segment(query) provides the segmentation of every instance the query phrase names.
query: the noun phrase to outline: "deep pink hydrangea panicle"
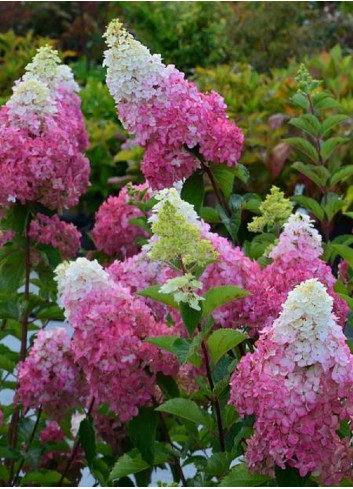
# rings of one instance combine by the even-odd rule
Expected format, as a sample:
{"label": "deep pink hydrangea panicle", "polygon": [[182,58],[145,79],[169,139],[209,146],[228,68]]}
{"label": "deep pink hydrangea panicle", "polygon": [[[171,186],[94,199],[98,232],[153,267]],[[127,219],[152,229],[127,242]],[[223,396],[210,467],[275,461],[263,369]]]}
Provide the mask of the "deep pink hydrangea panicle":
{"label": "deep pink hydrangea panicle", "polygon": [[60,418],[77,406],[84,405],[86,401],[87,388],[81,371],[74,360],[71,340],[65,328],[58,328],[51,331],[40,330],[25,361],[19,363],[18,370],[18,378],[19,386],[16,397],[26,408],[37,408],[41,407],[54,419]]}
{"label": "deep pink hydrangea panicle", "polygon": [[[23,204],[36,201],[53,210],[69,207],[76,204],[81,194],[87,189],[89,182],[89,161],[81,152],[87,145],[87,138],[79,105],[79,98],[72,102],[77,95],[68,89],[68,85],[57,62],[51,63],[51,52],[42,48],[40,61],[35,61],[26,67],[26,74],[15,84],[12,97],[0,110],[0,206],[7,208],[17,201]],[[70,110],[65,106],[64,99],[70,101]],[[67,92],[66,99],[61,94]]]}
{"label": "deep pink hydrangea panicle", "polygon": [[[128,186],[124,186],[121,190],[118,196],[111,196],[101,205],[96,214],[96,221],[92,233],[93,239],[97,248],[110,256],[118,255],[123,258],[129,257],[139,252],[139,248],[136,239],[140,237],[148,237],[147,232],[129,221],[144,216],[143,212],[136,206],[128,203],[131,199],[128,192]],[[148,189],[148,184],[142,184],[140,185],[131,185],[132,189],[136,191],[142,191]],[[144,196],[146,200],[152,195],[148,190]]]}
{"label": "deep pink hydrangea panicle", "polygon": [[253,295],[257,290],[257,285],[260,281],[261,269],[257,262],[247,257],[239,247],[233,247],[229,241],[215,233],[210,232],[208,225],[204,225],[203,237],[209,240],[218,254],[217,261],[209,265],[205,270],[201,277],[203,285],[202,293],[204,293],[211,288],[224,285],[233,285],[244,289],[252,295],[237,300],[226,304],[214,311],[215,325],[223,327],[242,328],[246,327],[252,321],[254,313],[253,308]]}
{"label": "deep pink hydrangea panicle", "polygon": [[[148,287],[162,283],[162,273],[164,266],[160,262],[152,261],[147,255],[145,250],[123,261],[115,260],[106,270],[114,281],[129,289],[130,293],[134,295]],[[168,311],[168,307],[157,301],[139,296],[139,299],[147,304],[156,319],[163,322]]]}
{"label": "deep pink hydrangea panicle", "polygon": [[45,244],[49,244],[58,249],[63,260],[75,257],[80,247],[81,239],[81,234],[73,224],[62,221],[60,219],[57,215],[50,217],[39,212],[30,223],[29,236],[34,239],[38,243]]}
{"label": "deep pink hydrangea panicle", "polygon": [[40,441],[44,443],[49,441],[50,442],[58,442],[63,440],[65,436],[63,431],[59,424],[54,420],[46,420],[45,427],[40,431],[39,436]]}
{"label": "deep pink hydrangea panicle", "polygon": [[252,297],[252,313],[249,314],[248,323],[250,333],[253,337],[264,327],[272,323],[278,316],[290,290],[300,283],[311,278],[318,278],[327,288],[329,294],[334,298],[334,311],[340,323],[343,327],[347,319],[348,309],[347,303],[334,292],[334,285],[336,281],[331,269],[319,256],[323,253],[321,236],[315,228],[309,216],[297,213],[290,216],[289,220],[285,225],[278,242],[268,255],[274,261],[262,270]]}
{"label": "deep pink hydrangea panicle", "polygon": [[252,415],[256,418],[253,435],[247,442],[246,462],[251,471],[273,475],[276,464],[283,469],[287,465],[298,469],[301,476],[311,473],[326,485],[336,485],[345,477],[352,479],[351,461],[353,453],[349,438],[339,436],[340,421],[352,422],[353,412],[353,358],[347,345],[345,336],[332,311],[333,300],[324,286],[316,279],[310,279],[297,286],[288,295],[280,315],[271,326],[265,328],[255,346],[255,351],[243,357],[231,379],[231,389],[230,404],[234,405],[241,416]]}
{"label": "deep pink hydrangea panicle", "polygon": [[118,20],[111,22],[105,35],[108,49],[105,53],[104,65],[108,67],[107,74],[107,84],[116,104],[120,119],[127,130],[135,136],[135,141],[146,149],[141,168],[153,189],[159,189],[172,186],[174,182],[189,177],[200,165],[200,161],[188,150],[197,149],[204,159],[216,163],[226,163],[230,166],[237,165],[243,145],[244,137],[240,129],[226,117],[226,106],[222,97],[216,93],[204,94],[199,91],[195,84],[186,80],[185,75],[172,66],[163,64],[160,55],[152,55],[147,48],[134,39],[122,26]]}
{"label": "deep pink hydrangea panicle", "polygon": [[90,390],[90,395],[96,399],[97,405],[108,403],[111,410],[118,414],[120,421],[124,422],[137,415],[139,407],[150,403],[155,393],[155,378],[158,371],[168,375],[176,374],[178,370],[177,362],[173,356],[144,341],[147,337],[167,335],[169,330],[165,324],[156,321],[148,307],[141,301],[133,297],[128,289],[112,281],[109,276],[97,263],[93,266],[86,259],[80,259],[70,265],[61,265],[57,276],[59,293],[71,326],[74,328],[73,343],[75,359],[84,371]]}

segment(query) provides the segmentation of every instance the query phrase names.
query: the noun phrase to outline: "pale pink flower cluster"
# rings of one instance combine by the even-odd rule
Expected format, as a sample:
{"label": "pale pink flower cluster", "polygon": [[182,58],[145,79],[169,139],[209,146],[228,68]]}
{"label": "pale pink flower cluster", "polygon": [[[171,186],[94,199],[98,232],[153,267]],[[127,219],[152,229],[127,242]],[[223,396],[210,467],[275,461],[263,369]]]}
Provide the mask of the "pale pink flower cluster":
{"label": "pale pink flower cluster", "polygon": [[[140,227],[130,222],[131,219],[139,218],[144,216],[143,212],[136,206],[128,204],[131,199],[128,193],[128,187],[124,186],[117,197],[111,196],[101,205],[96,214],[96,220],[92,235],[97,249],[102,251],[106,254],[111,256],[118,255],[121,257],[129,257],[137,253],[140,247],[136,241],[139,238],[144,238],[149,235]],[[131,186],[134,191],[142,191],[148,188],[146,184],[135,186]],[[143,196],[147,199],[151,196],[149,191]]]}
{"label": "pale pink flower cluster", "polygon": [[69,74],[72,78],[71,69],[59,65],[60,60],[52,49],[47,47],[41,49],[27,68],[24,77],[15,84],[13,94],[7,104],[0,109],[0,205],[6,208],[17,201],[23,204],[36,201],[53,210],[64,207],[69,207],[76,204],[80,196],[88,188],[89,162],[82,152],[87,146],[88,141],[80,108],[80,99],[74,91],[77,85],[68,82]]}
{"label": "pale pink flower cluster", "polygon": [[107,84],[111,93],[115,100],[120,119],[127,130],[135,136],[135,141],[146,149],[142,165],[142,170],[153,189],[161,189],[190,176],[200,166],[200,162],[189,150],[195,148],[205,160],[215,163],[226,163],[230,166],[237,165],[243,146],[244,137],[240,129],[226,117],[226,106],[222,97],[214,92],[205,95],[199,91],[195,84],[186,80],[184,75],[172,65],[163,65],[160,55],[151,55],[148,49],[137,41],[116,20],[111,22],[105,35],[109,49],[105,53],[105,64],[108,68],[107,73]]}
{"label": "pale pink flower cluster", "polygon": [[341,421],[353,422],[353,358],[345,341],[345,336],[332,311],[333,299],[328,294],[324,286],[315,278],[302,283],[290,292],[278,319],[264,330],[256,344],[255,351],[243,357],[231,379],[231,401],[241,416],[255,415],[254,434],[247,442],[246,462],[251,471],[273,475],[275,464],[283,469],[287,465],[297,468],[301,476],[311,473],[321,479],[325,485],[339,484],[342,478],[352,476],[351,463],[353,453],[349,438],[338,436]]}
{"label": "pale pink flower cluster", "polygon": [[[164,324],[156,321],[148,307],[141,301],[130,294],[129,290],[114,282],[108,277],[105,284],[101,287],[100,283],[108,275],[102,269],[97,271],[97,280],[83,282],[84,266],[82,259],[79,266],[80,274],[70,272],[70,268],[76,269],[75,261],[65,272],[60,272],[58,279],[61,298],[74,331],[72,342],[75,360],[82,368],[86,377],[91,396],[95,398],[97,405],[108,403],[111,410],[118,414],[120,420],[124,422],[137,415],[139,406],[145,405],[151,402],[156,390],[155,378],[158,371],[168,375],[176,374],[178,370],[177,362],[173,356],[144,341],[147,337],[167,335],[170,329]],[[88,278],[95,274],[86,259]],[[78,287],[69,280],[69,275],[73,278],[73,282],[79,281]],[[76,290],[75,301],[69,292]],[[89,287],[84,286],[89,283]]]}
{"label": "pale pink flower cluster", "polygon": [[50,245],[58,249],[63,260],[75,257],[80,247],[81,239],[81,234],[74,225],[60,220],[60,218],[56,215],[51,217],[38,212],[35,219],[30,222],[29,236],[32,238],[38,243]]}
{"label": "pale pink flower cluster", "polygon": [[42,406],[44,410],[54,418],[61,418],[74,407],[79,406],[85,403],[87,391],[81,372],[74,360],[71,340],[65,328],[59,328],[52,331],[41,330],[38,334],[28,356],[24,362],[20,362],[18,368],[18,377],[19,387],[16,395],[18,400],[27,408],[38,408]]}
{"label": "pale pink flower cluster", "polygon": [[338,318],[340,324],[344,326],[348,312],[348,307],[345,301],[334,292],[334,286],[336,279],[333,275],[331,269],[323,260],[319,258],[323,251],[321,243],[321,236],[313,226],[313,222],[307,215],[293,214],[285,225],[283,231],[280,236],[278,244],[273,248],[269,255],[274,261],[263,269],[260,275],[255,288],[250,290],[253,294],[253,313],[249,315],[248,322],[250,334],[254,335],[264,327],[270,324],[277,318],[290,290],[300,283],[311,278],[318,278],[327,288],[329,293],[334,299],[334,311]]}
{"label": "pale pink flower cluster", "polygon": [[2,231],[0,228],[0,248],[6,244],[7,243],[13,240],[15,235],[14,231],[10,230]]}

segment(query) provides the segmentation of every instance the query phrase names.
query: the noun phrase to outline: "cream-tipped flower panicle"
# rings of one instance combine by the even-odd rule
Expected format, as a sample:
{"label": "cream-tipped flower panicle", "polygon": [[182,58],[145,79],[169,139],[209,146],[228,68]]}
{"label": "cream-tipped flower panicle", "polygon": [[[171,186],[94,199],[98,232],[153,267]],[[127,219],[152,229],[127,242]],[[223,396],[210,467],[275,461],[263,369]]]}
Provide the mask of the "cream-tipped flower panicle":
{"label": "cream-tipped flower panicle", "polygon": [[346,343],[346,338],[332,311],[333,301],[323,284],[316,279],[310,279],[297,286],[289,293],[281,314],[269,327],[265,328],[255,346],[255,351],[243,357],[231,379],[231,393],[230,400],[241,416],[255,415],[254,433],[247,442],[246,462],[251,471],[273,475],[276,466],[285,469],[286,465],[298,469],[302,478],[311,472],[326,485],[338,485],[344,477],[352,478],[350,437],[338,435],[341,422],[351,423],[353,416],[353,357]]}
{"label": "cream-tipped flower panicle", "polygon": [[91,261],[81,257],[76,260],[71,262],[67,261],[60,264],[54,271],[55,276],[54,279],[57,283],[59,304],[65,308],[66,315],[69,316],[73,304],[82,299],[91,291],[98,287],[101,289],[109,289],[111,286],[111,280],[109,275],[96,260]]}
{"label": "cream-tipped flower panicle", "polygon": [[47,116],[53,116],[57,111],[57,104],[46,84],[36,79],[30,79],[23,81],[21,81],[13,87],[13,94],[6,105],[9,109],[9,116],[12,123],[20,127],[34,127],[38,130],[42,122]]}
{"label": "cream-tipped flower panicle", "polygon": [[198,294],[194,291],[201,289],[203,285],[201,281],[197,280],[191,273],[187,273],[184,275],[180,276],[170,279],[164,284],[160,288],[160,292],[167,294],[172,294],[174,298],[177,303],[187,303],[193,309],[200,311],[201,309],[199,302],[205,299]]}
{"label": "cream-tipped flower panicle", "polygon": [[30,63],[25,68],[25,73],[22,78],[24,81],[29,80],[37,80],[43,83],[54,93],[61,85],[66,89],[76,92],[79,91],[79,86],[74,80],[71,68],[68,66],[62,64],[57,50],[55,50],[48,45],[40,47]]}
{"label": "cream-tipped flower panicle", "polygon": [[322,237],[314,226],[314,222],[307,214],[295,213],[290,216],[288,220],[284,225],[283,230],[277,244],[272,249],[268,256],[274,260],[294,251],[297,254],[301,252],[305,253],[309,251],[312,257],[318,257],[323,253],[322,242]]}
{"label": "cream-tipped flower panicle", "polygon": [[209,240],[202,238],[201,231],[201,223],[193,207],[189,204],[181,199],[177,191],[173,188],[164,190],[154,196],[158,201],[154,207],[150,219],[153,235],[145,247],[151,259],[169,264],[174,264],[177,268],[191,265],[204,266],[209,262],[216,258],[216,253]]}
{"label": "cream-tipped flower panicle", "polygon": [[247,225],[250,232],[262,232],[267,227],[271,230],[279,230],[288,219],[292,212],[293,208],[290,200],[284,197],[284,193],[277,187],[273,186],[263,202],[261,204],[259,209],[261,214],[262,215],[254,217],[252,222]]}
{"label": "cream-tipped flower panicle", "polygon": [[109,49],[105,53],[104,64],[107,68],[107,85],[116,103],[120,120],[128,132],[135,135],[135,142],[146,149],[141,167],[153,190],[171,186],[176,182],[189,177],[196,169],[200,168],[200,161],[189,150],[195,147],[205,160],[218,164],[226,163],[230,166],[235,166],[240,158],[244,137],[240,129],[226,117],[226,107],[223,98],[214,92],[207,94],[201,93],[194,83],[187,81],[184,74],[171,65],[166,66],[159,55],[151,54],[149,50],[129,34],[117,19],[109,24],[105,37]]}

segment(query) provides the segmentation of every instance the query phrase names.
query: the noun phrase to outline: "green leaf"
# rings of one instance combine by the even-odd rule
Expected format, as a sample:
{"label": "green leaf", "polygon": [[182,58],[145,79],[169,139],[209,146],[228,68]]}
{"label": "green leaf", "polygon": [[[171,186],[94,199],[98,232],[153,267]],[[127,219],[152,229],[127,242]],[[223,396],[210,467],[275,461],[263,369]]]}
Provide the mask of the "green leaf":
{"label": "green leaf", "polygon": [[36,314],[37,319],[50,319],[52,320],[63,321],[65,316],[64,315],[63,311],[58,305],[54,304],[41,308]]}
{"label": "green leaf", "polygon": [[292,97],[292,101],[298,105],[305,110],[307,110],[309,104],[307,99],[303,94],[299,93],[297,93]]}
{"label": "green leaf", "polygon": [[239,163],[238,166],[233,168],[233,171],[234,177],[240,180],[245,184],[249,183],[250,173],[247,167]]}
{"label": "green leaf", "polygon": [[221,329],[214,331],[208,339],[207,343],[211,357],[214,363],[217,363],[223,355],[249,337],[248,335],[239,331],[233,329],[227,328],[221,328]]}
{"label": "green leaf", "polygon": [[225,164],[220,165],[211,165],[210,168],[222,192],[227,200],[229,199],[232,193],[235,176],[235,167],[229,167]]}
{"label": "green leaf", "polygon": [[202,316],[202,312],[201,303],[200,304],[200,310],[196,310],[192,308],[189,304],[185,303],[180,303],[180,311],[183,322],[190,336],[192,336],[195,330],[200,322]]}
{"label": "green leaf", "polygon": [[[53,470],[43,469],[39,469],[41,470],[37,470],[29,472],[22,478],[21,482],[21,486],[30,485],[30,483],[40,486],[58,486],[59,481],[60,481],[62,476],[60,473]],[[66,478],[64,478],[63,483],[65,485],[71,485],[71,482]]]}
{"label": "green leaf", "polygon": [[226,477],[224,477],[219,485],[221,487],[243,487],[241,486],[249,487],[253,487],[262,486],[271,480],[268,476],[259,474],[253,474],[249,472],[244,463],[240,463],[234,467]]}
{"label": "green leaf", "polygon": [[179,306],[178,305],[171,294],[164,294],[159,291],[161,286],[159,285],[154,285],[156,286],[151,286],[146,288],[138,293],[138,295],[148,298],[150,298],[162,303],[173,308],[177,310],[179,310]]}
{"label": "green leaf", "polygon": [[133,444],[139,451],[144,461],[151,465],[154,463],[154,451],[155,447],[154,442],[156,437],[156,433],[158,421],[158,416],[153,408],[141,407],[138,415],[129,422],[129,434]]}
{"label": "green leaf", "polygon": [[348,141],[349,140],[348,138],[340,137],[334,137],[330,138],[324,142],[321,148],[321,153],[324,161],[326,161],[331,155],[334,150],[340,145]]}
{"label": "green leaf", "polygon": [[200,358],[190,352],[191,341],[186,339],[175,336],[164,336],[147,338],[145,341],[161,348],[173,354],[177,357],[180,364],[183,365],[188,361],[196,366],[200,366],[201,362]]}
{"label": "green leaf", "polygon": [[309,479],[310,475],[309,473],[306,477],[301,477],[298,469],[288,466],[284,470],[277,466],[275,466],[275,473],[277,482],[280,487],[298,487],[305,486],[305,482]]}
{"label": "green leaf", "polygon": [[293,118],[289,121],[290,124],[298,128],[312,136],[317,137],[320,133],[321,125],[317,117],[312,114],[306,114],[299,117]]}
{"label": "green leaf", "polygon": [[16,366],[16,363],[3,354],[0,354],[0,369],[12,373]]}
{"label": "green leaf", "polygon": [[301,162],[295,162],[291,167],[295,169],[306,176],[320,187],[325,186],[330,175],[329,171],[325,167],[321,166],[317,166],[308,164],[305,164]]}
{"label": "green leaf", "polygon": [[205,300],[202,305],[203,307],[203,316],[206,317],[210,315],[214,310],[223,305],[234,300],[242,298],[251,295],[249,292],[239,287],[230,285],[228,286],[222,286],[214,287],[208,290],[205,295]]}
{"label": "green leaf", "polygon": [[158,371],[157,376],[157,383],[166,399],[167,398],[170,398],[179,397],[179,389],[177,384],[173,377],[165,375]]}
{"label": "green leaf", "polygon": [[322,204],[323,209],[326,214],[329,221],[331,221],[336,214],[346,205],[345,201],[338,195],[334,193],[330,192],[321,200],[326,202],[324,205]]}
{"label": "green leaf", "polygon": [[321,136],[323,136],[335,126],[340,123],[346,120],[347,120],[348,116],[343,114],[337,114],[329,117],[322,122],[321,127]]}
{"label": "green leaf", "polygon": [[203,220],[211,224],[218,223],[220,219],[219,218],[219,214],[214,208],[205,206],[201,210],[201,214],[200,214]]}
{"label": "green leaf", "polygon": [[129,223],[145,231],[150,234],[151,232],[150,226],[148,225],[147,218],[145,217],[136,217],[138,218],[133,218],[129,219]]}
{"label": "green leaf", "polygon": [[87,417],[81,421],[79,428],[79,438],[84,451],[87,462],[89,467],[91,467],[93,461],[96,455],[96,448],[95,433],[93,425],[92,418],[91,417]]}
{"label": "green leaf", "polygon": [[185,419],[194,423],[198,425],[209,426],[211,418],[209,414],[201,410],[195,402],[191,400],[182,398],[176,398],[174,399],[170,399],[160,406],[156,408],[156,411],[166,412],[166,413]]}
{"label": "green leaf", "polygon": [[324,212],[319,203],[315,200],[309,197],[301,196],[292,196],[291,199],[292,200],[310,211],[321,221],[324,219]]}
{"label": "green leaf", "polygon": [[340,103],[339,103],[330,96],[330,94],[326,93],[325,92],[326,97],[321,97],[321,99],[316,102],[314,97],[313,100],[315,109],[319,110],[335,108],[335,109],[342,110],[342,107]]}
{"label": "green leaf", "polygon": [[17,301],[12,299],[11,299],[9,294],[2,294],[0,300],[0,319],[12,319],[19,320],[20,318],[20,313]]}
{"label": "green leaf", "polygon": [[200,214],[203,202],[204,196],[204,190],[203,173],[199,171],[193,173],[185,182],[182,188],[181,194],[181,198],[185,201],[193,205],[197,213]]}
{"label": "green leaf", "polygon": [[346,245],[340,245],[337,244],[333,245],[333,247],[337,252],[340,256],[342,256],[344,260],[346,260],[351,268],[353,268],[353,249],[350,247]]}
{"label": "green leaf", "polygon": [[305,139],[298,137],[294,137],[292,138],[288,138],[284,139],[285,142],[307,156],[308,157],[315,163],[319,160],[319,157],[317,151],[313,145],[308,141]]}
{"label": "green leaf", "polygon": [[353,310],[353,298],[345,294],[339,293],[338,292],[339,297],[340,297],[345,300],[350,308],[351,309]]}
{"label": "green leaf", "polygon": [[1,261],[0,272],[0,288],[1,292],[16,292],[22,283],[25,273],[25,256],[23,251],[19,250],[7,255],[5,259]]}
{"label": "green leaf", "polygon": [[353,175],[353,165],[347,165],[340,169],[334,173],[330,180],[330,185],[333,186],[337,184],[338,183],[343,182]]}
{"label": "green leaf", "polygon": [[235,210],[230,217],[227,215],[225,211],[221,205],[217,205],[216,208],[218,212],[222,222],[225,226],[228,232],[231,237],[233,242],[235,241],[240,227],[241,221],[241,210]]}
{"label": "green leaf", "polygon": [[[149,468],[150,465],[142,459],[141,455],[136,448],[120,457],[114,466],[111,472],[110,476],[110,480],[120,479],[129,475],[137,473]],[[155,455],[154,464],[158,465],[166,463],[170,460],[171,456],[164,449],[163,445],[159,443],[155,443]]]}

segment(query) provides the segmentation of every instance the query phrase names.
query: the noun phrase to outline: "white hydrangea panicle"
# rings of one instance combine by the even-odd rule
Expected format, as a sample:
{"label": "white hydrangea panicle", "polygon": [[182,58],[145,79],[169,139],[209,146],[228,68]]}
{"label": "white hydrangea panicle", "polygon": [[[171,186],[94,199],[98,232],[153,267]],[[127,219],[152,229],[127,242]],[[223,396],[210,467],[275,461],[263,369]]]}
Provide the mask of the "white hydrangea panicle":
{"label": "white hydrangea panicle", "polygon": [[67,65],[63,65],[57,51],[50,46],[46,45],[38,49],[36,54],[33,59],[25,68],[26,73],[22,77],[23,80],[38,80],[45,84],[51,91],[55,92],[59,86],[69,91],[78,92],[79,88],[78,84],[75,82],[71,68]]}
{"label": "white hydrangea panicle", "polygon": [[189,304],[191,308],[199,311],[201,308],[199,302],[205,299],[197,294],[195,291],[202,288],[202,283],[195,278],[191,273],[187,273],[187,274],[170,279],[164,284],[160,288],[160,292],[167,294],[172,294],[176,302],[179,303],[181,302]]}
{"label": "white hydrangea panicle", "polygon": [[156,54],[152,55],[149,50],[130,35],[118,20],[113,20],[109,25],[104,36],[109,49],[104,52],[104,59],[103,66],[107,66],[107,84],[116,104],[134,99],[139,105],[144,100],[148,100],[156,94],[160,81],[165,75],[166,68],[161,59],[161,56]]}
{"label": "white hydrangea panicle", "polygon": [[9,109],[9,115],[12,122],[20,126],[38,128],[42,120],[47,116],[51,116],[57,112],[57,108],[55,100],[52,96],[48,87],[40,81],[35,79],[28,79],[28,80],[17,82],[13,88],[13,94],[6,105]]}
{"label": "white hydrangea panicle", "polygon": [[195,210],[193,205],[183,200],[182,199],[178,190],[179,189],[173,188],[167,188],[155,193],[153,196],[158,202],[153,206],[152,213],[148,220],[151,223],[158,221],[158,215],[161,210],[167,201],[177,210],[177,212],[185,218],[188,223],[193,225],[202,231],[202,223],[198,215]]}
{"label": "white hydrangea panicle", "polygon": [[310,366],[318,362],[324,364],[334,353],[335,346],[332,342],[328,341],[330,335],[335,336],[335,332],[342,329],[335,321],[332,313],[333,303],[333,299],[327,292],[326,288],[316,279],[310,279],[298,285],[290,292],[279,317],[273,324],[271,328],[273,333],[272,338],[276,343],[286,345],[289,355],[299,367]]}
{"label": "white hydrangea panicle", "polygon": [[306,251],[310,253],[310,257],[318,257],[323,253],[322,242],[322,237],[314,226],[314,222],[308,215],[300,213],[295,213],[290,216],[284,227],[279,239],[278,243],[274,246],[269,254],[270,258],[274,259],[282,257],[291,252],[295,251],[304,252]]}
{"label": "white hydrangea panicle", "polygon": [[66,309],[65,313],[69,313],[68,308],[68,303],[73,303],[84,298],[88,293],[97,288],[104,289],[108,289],[112,288],[113,284],[109,275],[96,260],[91,261],[81,257],[74,261],[61,263],[54,271],[55,276],[54,279],[57,283],[58,291],[58,303]]}

